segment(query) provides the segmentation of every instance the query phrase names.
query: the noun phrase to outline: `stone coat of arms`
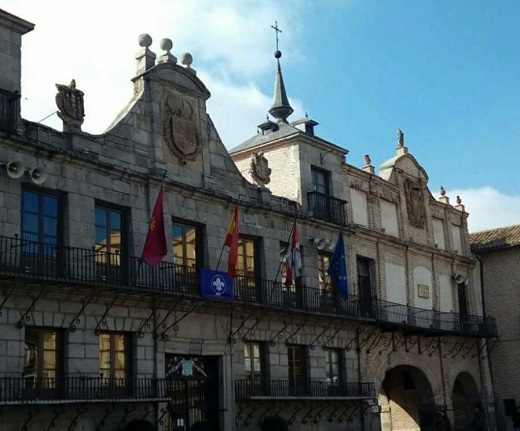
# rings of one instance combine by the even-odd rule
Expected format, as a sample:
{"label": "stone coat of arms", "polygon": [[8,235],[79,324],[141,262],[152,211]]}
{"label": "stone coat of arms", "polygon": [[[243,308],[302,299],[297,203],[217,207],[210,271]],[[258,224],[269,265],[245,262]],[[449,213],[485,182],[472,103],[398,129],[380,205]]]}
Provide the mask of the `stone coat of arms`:
{"label": "stone coat of arms", "polygon": [[186,164],[187,161],[192,161],[196,160],[201,149],[201,143],[196,112],[192,103],[184,98],[179,98],[171,95],[166,98],[164,110],[163,133],[163,138],[168,148],[179,160],[181,164]]}
{"label": "stone coat of arms", "polygon": [[58,91],[55,98],[57,106],[59,110],[57,114],[62,121],[68,125],[72,125],[79,126],[83,123],[85,114],[84,109],[84,94],[81,90],[77,89],[75,80],[73,79],[69,85],[56,84]]}
{"label": "stone coat of arms", "polygon": [[264,186],[270,182],[270,178],[271,170],[268,166],[268,161],[265,157],[263,153],[256,153],[252,155],[251,164],[251,174],[253,178],[260,186]]}

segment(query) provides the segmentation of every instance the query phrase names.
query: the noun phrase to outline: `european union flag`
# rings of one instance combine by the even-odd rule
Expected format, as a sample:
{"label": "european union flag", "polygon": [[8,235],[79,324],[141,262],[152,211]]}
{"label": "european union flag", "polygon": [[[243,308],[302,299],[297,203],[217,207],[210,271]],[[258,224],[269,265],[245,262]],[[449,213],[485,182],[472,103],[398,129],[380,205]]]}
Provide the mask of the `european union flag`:
{"label": "european union flag", "polygon": [[202,297],[215,300],[228,302],[233,301],[233,281],[229,279],[228,274],[225,272],[216,271],[205,269],[201,269],[201,295]]}
{"label": "european union flag", "polygon": [[327,272],[332,279],[337,291],[341,297],[345,300],[348,298],[348,286],[344,241],[342,232],[340,231],[336,245],[328,267]]}

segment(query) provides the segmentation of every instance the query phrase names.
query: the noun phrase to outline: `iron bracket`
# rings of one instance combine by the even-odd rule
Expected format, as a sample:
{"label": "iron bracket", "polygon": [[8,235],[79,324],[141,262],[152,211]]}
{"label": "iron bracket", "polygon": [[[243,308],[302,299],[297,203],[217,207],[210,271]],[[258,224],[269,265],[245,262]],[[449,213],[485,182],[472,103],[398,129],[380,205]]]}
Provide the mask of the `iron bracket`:
{"label": "iron bracket", "polygon": [[[452,358],[455,358],[461,350],[464,344],[465,340],[464,341],[463,337],[461,342],[458,341],[462,338],[460,337],[458,337],[455,342],[453,348],[449,350],[446,354],[443,355],[443,359],[445,359],[449,356],[452,356]],[[460,347],[456,354],[454,354],[455,351],[458,347],[460,343]]]}
{"label": "iron bracket", "polygon": [[343,408],[344,408],[344,405],[342,403],[341,405],[333,410],[330,414],[327,419],[328,422],[332,422],[336,417],[337,415],[336,413]]}
{"label": "iron bracket", "polygon": [[40,407],[39,406],[35,406],[34,409],[35,410],[29,409],[27,413],[28,418],[27,419],[22,426],[21,431],[27,431],[28,429],[28,425],[32,419],[38,415],[41,411]]}
{"label": "iron bracket", "polygon": [[79,325],[81,322],[80,316],[84,311],[85,309],[93,299],[96,294],[96,291],[92,289],[92,291],[86,296],[81,299],[82,306],[78,312],[74,317],[69,327],[69,331],[71,332],[75,332],[77,328],[76,325]]}
{"label": "iron bracket", "polygon": [[303,403],[301,407],[296,406],[295,408],[295,412],[293,414],[288,420],[288,424],[292,424],[296,418],[298,413],[306,407]]}
{"label": "iron bracket", "polygon": [[389,340],[388,343],[381,348],[378,353],[380,355],[390,347],[390,345],[392,345],[394,340],[393,339],[394,335],[393,331],[389,337],[388,336]]}
{"label": "iron bracket", "polygon": [[96,431],[101,431],[102,429],[105,425],[105,421],[110,414],[114,413],[117,409],[117,408],[114,404],[110,404],[105,406],[105,413],[102,417],[96,428]]}
{"label": "iron bracket", "polygon": [[157,310],[157,309],[155,306],[152,311],[148,317],[140,326],[137,331],[138,336],[139,338],[143,338],[145,334],[145,328],[151,328],[151,324],[150,321],[154,315]]}
{"label": "iron bracket", "polygon": [[[336,420],[340,423],[343,422],[343,418],[347,416],[349,413],[351,409],[355,409],[356,405],[352,406],[351,404],[347,404],[346,408],[343,411],[339,416],[338,414],[338,420]],[[343,405],[342,407],[344,407]]]}
{"label": "iron bracket", "polygon": [[[477,339],[467,347],[465,352],[463,353],[462,358],[465,359],[466,357],[470,352],[472,350],[478,346],[478,339]],[[477,349],[477,355],[479,350],[480,349]],[[476,355],[472,355],[473,358]]]}
{"label": "iron bracket", "polygon": [[408,337],[405,336],[405,350],[408,354],[409,353],[409,349],[413,348],[417,344],[419,340],[419,336],[416,336],[416,341],[412,343],[409,344],[408,341]]}
{"label": "iron bracket", "polygon": [[[13,286],[9,289],[2,302],[0,305],[0,316],[2,316],[2,309],[14,291],[16,287],[16,282],[13,282],[12,285]],[[3,295],[3,292],[2,293]]]}
{"label": "iron bracket", "polygon": [[[248,313],[246,317],[242,317],[242,321],[240,325],[238,327],[231,335],[229,341],[230,344],[235,342],[235,337],[236,335],[241,336],[241,331],[247,322],[253,315],[255,310],[253,309]],[[231,333],[231,328],[230,331]]]}
{"label": "iron bracket", "polygon": [[323,329],[311,342],[309,347],[311,350],[315,350],[316,346],[316,345],[320,345],[320,340],[323,335],[333,326],[332,322],[331,322],[327,325],[323,325]]}
{"label": "iron bracket", "polygon": [[310,419],[313,411],[320,408],[321,406],[319,405],[317,406],[315,406],[310,409],[309,410],[303,417],[301,422],[304,424],[308,423],[308,419]]}
{"label": "iron bracket", "polygon": [[137,409],[138,405],[133,405],[131,406],[125,406],[124,408],[124,412],[125,412],[123,416],[119,422],[117,427],[115,428],[118,430],[122,430],[123,428],[127,423],[127,418],[131,413]]}
{"label": "iron bracket", "polygon": [[166,323],[165,323],[169,316],[173,313],[177,306],[180,302],[180,300],[178,300],[173,303],[173,305],[168,308],[168,311],[164,317],[159,324],[158,324],[154,333],[154,338],[158,339],[159,337],[158,328],[162,327],[164,330],[167,326]]}
{"label": "iron bracket", "polygon": [[173,328],[173,329],[176,333],[179,329],[178,323],[179,323],[194,311],[198,307],[199,303],[197,300],[194,304],[189,307],[187,306],[182,308],[182,316],[178,318],[169,326],[161,333],[161,340],[165,341],[169,340],[169,336],[167,334],[168,331]]}
{"label": "iron bracket", "polygon": [[347,352],[351,350],[353,343],[358,339],[359,339],[360,334],[364,331],[363,330],[359,331],[359,326],[357,326],[356,329],[356,335],[350,339],[348,343],[346,344],[345,349]]}
{"label": "iron bracket", "polygon": [[363,348],[367,345],[369,340],[377,333],[378,329],[379,328],[375,327],[367,334],[367,336],[360,341],[358,345],[358,352],[360,352],[362,348]]}
{"label": "iron bracket", "polygon": [[262,320],[264,316],[264,314],[260,314],[260,315],[255,316],[255,323],[248,329],[247,330],[242,337],[243,340],[245,340],[247,336],[247,335],[251,334],[254,338],[254,330],[256,327]]}
{"label": "iron bracket", "polygon": [[294,319],[295,318],[292,318],[288,321],[285,320],[281,323],[283,323],[283,327],[271,338],[269,342],[272,347],[274,347],[276,345],[276,341],[274,340],[280,340],[283,338],[282,334],[292,323]]}
{"label": "iron bracket", "polygon": [[[472,355],[472,358],[474,358],[478,355],[483,355],[484,351],[488,344],[487,339],[485,339],[481,347],[479,347],[476,354]],[[484,356],[482,356],[482,359],[484,359]],[[478,339],[477,342],[478,344]]]}
{"label": "iron bracket", "polygon": [[30,296],[31,300],[31,303],[29,307],[21,317],[19,321],[17,323],[17,328],[22,329],[25,325],[27,321],[28,323],[31,319],[30,313],[31,313],[36,303],[42,295],[45,288],[46,287],[42,284],[39,291],[37,295],[32,295]]}
{"label": "iron bracket", "polygon": [[335,339],[336,336],[342,328],[344,324],[344,322],[343,322],[338,326],[337,326],[335,331],[332,336],[328,337],[327,337],[326,341],[322,344],[322,349],[325,349],[328,344],[329,344],[331,340]]}
{"label": "iron bracket", "polygon": [[[445,339],[439,336],[436,338],[437,342],[437,343],[429,354],[430,357],[438,350],[440,349],[441,345],[444,340]],[[429,351],[429,346],[428,349]]]}
{"label": "iron bracket", "polygon": [[145,413],[142,417],[142,418],[140,419],[145,420],[146,417],[155,411],[154,405],[152,403],[151,408],[150,408],[148,404],[145,404],[145,405],[144,409]]}
{"label": "iron bracket", "polygon": [[77,425],[77,421],[81,415],[82,415],[88,411],[88,409],[87,405],[83,405],[82,407],[77,407],[75,416],[73,417],[69,425],[68,430],[69,431],[73,431]]}
{"label": "iron bracket", "polygon": [[276,408],[276,404],[273,404],[262,413],[259,418],[257,422],[258,426],[259,424],[260,426],[263,419],[267,414],[270,411],[275,408]]}
{"label": "iron bracket", "polygon": [[319,419],[321,418],[321,414],[323,411],[324,410],[329,407],[328,404],[324,404],[320,410],[316,413],[313,419],[313,423],[315,424],[319,423]]}
{"label": "iron bracket", "polygon": [[285,343],[286,345],[290,343],[295,341],[295,337],[297,333],[305,327],[305,321],[304,321],[300,323],[296,323],[296,325],[297,329],[289,335],[286,339]]}
{"label": "iron bracket", "polygon": [[167,407],[166,409],[162,407],[161,408],[160,410],[161,416],[158,418],[157,423],[161,425],[161,426],[164,425],[164,417],[165,417],[167,413],[168,415],[168,411]]}
{"label": "iron bracket", "polygon": [[369,354],[372,350],[374,348],[379,345],[380,342],[384,334],[384,332],[380,331],[380,332],[374,339],[368,347],[367,350],[367,354]]}
{"label": "iron bracket", "polygon": [[354,421],[353,420],[354,415],[356,412],[361,410],[362,404],[360,401],[359,403],[357,403],[355,407],[350,414],[348,420],[350,422]]}
{"label": "iron bracket", "polygon": [[47,431],[49,431],[52,430],[50,429],[55,427],[57,418],[62,415],[66,412],[65,406],[64,405],[60,405],[54,412],[54,415],[46,430]]}
{"label": "iron bracket", "polygon": [[107,325],[106,320],[108,313],[113,306],[117,300],[120,294],[121,293],[117,293],[111,301],[105,301],[105,310],[103,314],[97,324],[95,329],[95,333],[98,337],[99,336],[101,332],[101,326],[102,326],[106,329]]}

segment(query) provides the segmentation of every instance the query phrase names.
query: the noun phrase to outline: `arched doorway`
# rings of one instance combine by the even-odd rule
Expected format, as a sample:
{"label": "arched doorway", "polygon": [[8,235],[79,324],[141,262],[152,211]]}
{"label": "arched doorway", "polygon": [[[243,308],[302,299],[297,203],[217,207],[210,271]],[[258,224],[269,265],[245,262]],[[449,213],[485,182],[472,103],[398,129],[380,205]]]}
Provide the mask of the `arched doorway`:
{"label": "arched doorway", "polygon": [[426,375],[418,368],[410,366],[397,366],[386,373],[379,395],[379,403],[381,406],[381,431],[398,431],[402,430],[411,431],[429,431],[434,429],[433,425],[436,408],[434,401],[433,391]]}
{"label": "arched doorway", "polygon": [[467,430],[471,425],[472,427],[476,414],[483,416],[478,420],[483,422],[485,417],[483,414],[482,405],[477,384],[471,375],[466,372],[461,372],[455,380],[452,393],[453,412],[454,424],[454,430]]}

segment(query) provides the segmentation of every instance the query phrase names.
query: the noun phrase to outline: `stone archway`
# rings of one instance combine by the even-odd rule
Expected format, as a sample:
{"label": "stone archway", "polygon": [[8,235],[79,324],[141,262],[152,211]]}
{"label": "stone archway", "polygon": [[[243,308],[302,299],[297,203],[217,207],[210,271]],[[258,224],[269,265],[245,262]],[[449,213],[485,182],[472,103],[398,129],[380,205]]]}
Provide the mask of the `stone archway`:
{"label": "stone archway", "polygon": [[[473,377],[467,372],[460,372],[457,376],[454,382],[452,392],[453,413],[454,425],[454,430],[467,430],[473,423],[476,414],[482,415],[481,422],[484,418],[478,387]],[[479,410],[479,413],[475,413]]]}
{"label": "stone archway", "polygon": [[418,368],[407,365],[399,365],[387,371],[379,392],[379,403],[381,407],[381,431],[428,431],[433,430],[434,415],[436,410],[433,391],[430,383],[423,371]]}

